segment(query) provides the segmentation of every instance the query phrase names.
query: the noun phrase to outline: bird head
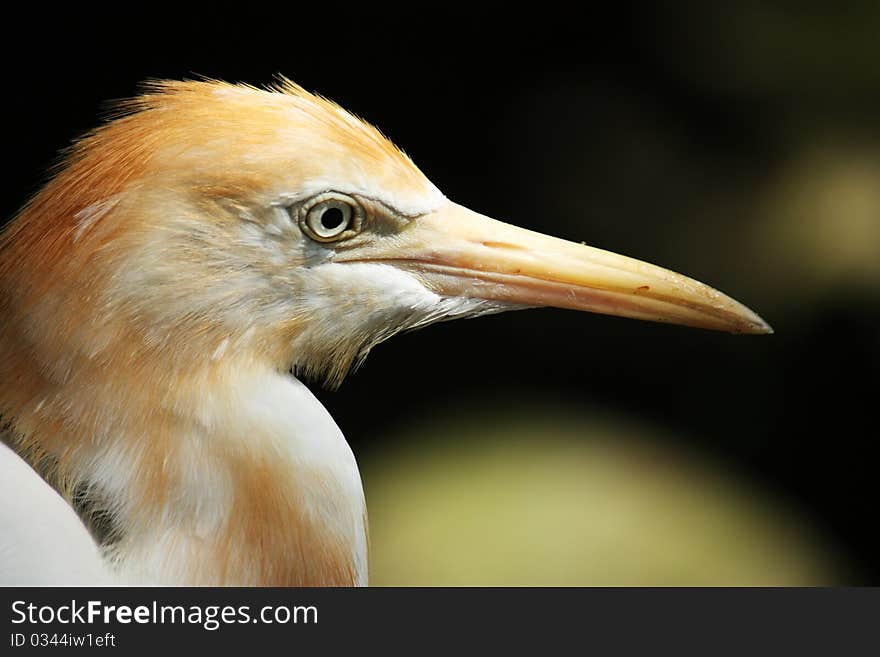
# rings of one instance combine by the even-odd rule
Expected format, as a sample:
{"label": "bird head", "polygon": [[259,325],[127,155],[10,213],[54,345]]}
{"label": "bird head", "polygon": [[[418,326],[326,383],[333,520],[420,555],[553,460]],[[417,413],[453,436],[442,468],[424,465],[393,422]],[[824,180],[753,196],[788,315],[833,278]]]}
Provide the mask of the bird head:
{"label": "bird head", "polygon": [[396,333],[444,320],[535,306],[552,306],[743,333],[767,333],[770,327],[745,306],[703,284],[667,270],[613,253],[528,231],[482,216],[447,199],[398,148],[371,126],[328,101],[285,80],[269,90],[210,81],[153,83],[143,95],[124,105],[119,116],[76,143],[56,177],[29,204],[3,238],[5,294],[28,319],[27,335],[37,344],[40,334],[57,345],[55,352],[41,350],[45,370],[62,379],[75,357],[106,365],[118,358],[145,378],[157,358],[179,374],[206,362],[228,360],[302,371],[335,384],[372,346]]}

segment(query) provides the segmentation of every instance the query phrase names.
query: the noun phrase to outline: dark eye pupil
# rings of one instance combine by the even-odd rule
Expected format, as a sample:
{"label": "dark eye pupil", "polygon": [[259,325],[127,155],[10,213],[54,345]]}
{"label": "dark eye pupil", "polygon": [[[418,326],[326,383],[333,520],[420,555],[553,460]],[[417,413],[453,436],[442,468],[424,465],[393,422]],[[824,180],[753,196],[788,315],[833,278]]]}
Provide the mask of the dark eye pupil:
{"label": "dark eye pupil", "polygon": [[324,228],[330,230],[337,228],[344,222],[344,215],[341,209],[336,207],[331,207],[324,210],[321,216],[321,223]]}

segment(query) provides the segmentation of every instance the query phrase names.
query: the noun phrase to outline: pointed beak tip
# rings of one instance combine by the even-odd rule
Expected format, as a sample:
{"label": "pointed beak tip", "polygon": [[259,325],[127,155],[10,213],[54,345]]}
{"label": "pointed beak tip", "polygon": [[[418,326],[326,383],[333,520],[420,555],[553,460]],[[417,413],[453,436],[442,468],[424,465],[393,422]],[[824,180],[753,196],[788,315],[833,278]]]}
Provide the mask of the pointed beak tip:
{"label": "pointed beak tip", "polygon": [[740,334],[761,335],[774,334],[774,329],[764,319],[752,311],[748,311],[750,315],[743,317],[741,322],[736,326],[731,329],[731,332]]}
{"label": "pointed beak tip", "polygon": [[755,334],[765,334],[767,335],[775,333],[774,329],[764,320],[759,318],[760,322],[756,324],[752,333]]}

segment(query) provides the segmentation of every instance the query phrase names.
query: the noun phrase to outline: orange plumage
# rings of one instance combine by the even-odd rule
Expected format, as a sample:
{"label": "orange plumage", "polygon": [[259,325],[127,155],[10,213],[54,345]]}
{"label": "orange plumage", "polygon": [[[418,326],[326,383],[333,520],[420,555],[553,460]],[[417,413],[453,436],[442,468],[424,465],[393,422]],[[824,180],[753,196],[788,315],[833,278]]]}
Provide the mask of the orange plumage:
{"label": "orange plumage", "polygon": [[[335,385],[375,344],[397,333],[440,321],[530,306],[549,305],[740,332],[765,333],[770,328],[747,308],[705,285],[647,263],[519,229],[476,214],[447,200],[405,155],[375,129],[334,104],[285,80],[271,90],[212,82],[152,82],[144,95],[121,106],[119,116],[76,143],[53,178],[0,235],[0,398],[5,441],[62,494],[89,527],[111,577],[120,582],[166,584],[353,585],[367,582],[367,530],[363,494],[355,460],[335,422],[296,377],[309,374]],[[13,552],[40,548],[15,542],[15,528],[9,528]],[[20,503],[0,486],[4,504]]]}

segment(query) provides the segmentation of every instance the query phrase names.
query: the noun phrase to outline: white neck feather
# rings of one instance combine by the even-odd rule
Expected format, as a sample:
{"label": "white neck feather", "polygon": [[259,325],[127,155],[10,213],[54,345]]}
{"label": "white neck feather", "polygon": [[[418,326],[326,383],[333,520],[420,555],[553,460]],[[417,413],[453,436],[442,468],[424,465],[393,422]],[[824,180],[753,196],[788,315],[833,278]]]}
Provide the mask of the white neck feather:
{"label": "white neck feather", "polygon": [[[248,373],[238,370],[221,385],[199,387],[198,401],[187,400],[175,411],[157,409],[138,423],[120,421],[102,429],[102,440],[83,440],[77,451],[76,483],[100,485],[91,491],[98,508],[109,514],[115,536],[103,550],[108,576],[119,583],[173,585],[225,584],[234,585],[367,585],[367,536],[365,502],[355,458],[336,423],[310,391],[293,376],[265,370]],[[13,519],[4,524],[6,540],[0,540],[0,552],[6,552],[5,562],[32,563],[29,555],[45,553],[47,546],[33,545],[35,534],[30,502],[10,493],[0,505],[0,516]],[[56,529],[72,528],[59,541],[71,540],[83,549],[67,552],[92,556],[87,568],[69,563],[72,581],[82,581],[75,573],[96,571],[97,553],[84,528],[57,494],[43,494],[47,507],[41,515],[65,519]],[[29,469],[6,449],[6,460],[0,461],[4,482]],[[20,581],[44,582],[37,573]],[[105,398],[107,409],[114,403]]]}
{"label": "white neck feather", "polygon": [[[341,568],[351,573],[351,584],[367,584],[367,545],[364,495],[355,459],[337,424],[310,391],[295,377],[274,372],[264,372],[256,377],[238,378],[231,395],[207,396],[191,435],[175,437],[180,446],[175,467],[179,484],[166,500],[167,509],[159,526],[137,528],[110,553],[123,581],[168,584],[221,582],[231,584],[277,584],[292,583],[339,584],[335,575],[322,582],[320,572]],[[266,581],[265,560],[289,559],[289,567],[267,569],[284,573],[279,581]],[[297,568],[316,569],[313,573],[292,574]],[[103,472],[99,481],[114,480]],[[348,562],[322,564],[322,559]],[[203,563],[192,563],[195,554]]]}

